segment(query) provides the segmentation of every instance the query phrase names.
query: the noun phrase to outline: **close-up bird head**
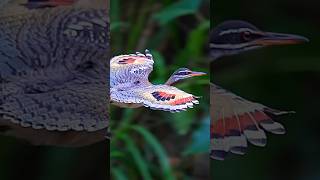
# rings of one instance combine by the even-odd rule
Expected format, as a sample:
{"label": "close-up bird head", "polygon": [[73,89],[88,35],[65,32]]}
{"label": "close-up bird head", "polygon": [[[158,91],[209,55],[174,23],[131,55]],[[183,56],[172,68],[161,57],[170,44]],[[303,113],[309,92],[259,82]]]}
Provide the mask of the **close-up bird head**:
{"label": "close-up bird head", "polygon": [[186,68],[180,68],[176,70],[171,76],[166,83],[166,84],[170,85],[176,83],[178,81],[188,78],[198,76],[203,76],[207,74],[203,72],[191,71],[190,69]]}
{"label": "close-up bird head", "polygon": [[214,28],[210,35],[210,53],[214,60],[224,56],[237,54],[245,51],[259,48],[268,46],[279,45],[297,44],[306,42],[310,41],[308,39],[302,36],[290,34],[279,33],[271,32],[267,32],[260,30],[256,27],[248,22],[237,20],[229,20],[231,21],[226,21],[219,25]]}

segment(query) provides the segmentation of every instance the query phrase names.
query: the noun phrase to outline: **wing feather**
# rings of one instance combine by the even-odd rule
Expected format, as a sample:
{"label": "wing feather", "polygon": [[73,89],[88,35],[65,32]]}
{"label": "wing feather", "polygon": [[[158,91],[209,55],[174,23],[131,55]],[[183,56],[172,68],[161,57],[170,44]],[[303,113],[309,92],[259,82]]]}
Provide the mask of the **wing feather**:
{"label": "wing feather", "polygon": [[133,88],[129,88],[126,90],[118,91],[115,89],[111,90],[111,100],[116,102],[125,103],[139,103],[146,107],[156,110],[160,110],[174,112],[178,112],[186,110],[188,108],[192,108],[194,104],[198,104],[199,103],[197,99],[194,95],[190,94],[171,86],[165,85],[152,85],[148,86],[142,86]]}
{"label": "wing feather", "polygon": [[287,114],[293,112],[280,111],[272,109],[260,104],[248,101],[225,90],[216,85],[212,84],[210,86],[210,97],[211,95],[210,103],[211,107],[210,111],[211,115],[211,158],[219,160],[223,160],[228,153],[231,152],[237,154],[244,154],[247,147],[247,141],[254,145],[262,147],[266,145],[266,135],[264,130],[275,134],[285,134],[285,129],[281,124],[272,120],[270,115],[278,115]]}

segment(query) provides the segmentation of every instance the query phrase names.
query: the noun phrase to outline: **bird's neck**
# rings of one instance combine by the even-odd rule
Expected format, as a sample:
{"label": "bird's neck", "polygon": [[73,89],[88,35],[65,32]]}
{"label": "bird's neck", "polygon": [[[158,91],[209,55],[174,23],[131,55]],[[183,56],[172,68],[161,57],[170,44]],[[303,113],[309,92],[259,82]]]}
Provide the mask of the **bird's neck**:
{"label": "bird's neck", "polygon": [[215,61],[219,59],[224,57],[229,56],[235,55],[240,53],[241,52],[233,51],[228,51],[218,50],[220,51],[216,50],[211,50],[210,55],[210,56],[212,59],[212,61]]}
{"label": "bird's neck", "polygon": [[214,61],[218,59],[219,59],[219,58],[224,56],[224,53],[220,52],[221,51],[216,51],[212,50],[210,53],[210,57],[212,58],[212,61]]}
{"label": "bird's neck", "polygon": [[172,74],[166,82],[165,85],[172,85],[178,82],[180,79],[177,78],[173,75]]}

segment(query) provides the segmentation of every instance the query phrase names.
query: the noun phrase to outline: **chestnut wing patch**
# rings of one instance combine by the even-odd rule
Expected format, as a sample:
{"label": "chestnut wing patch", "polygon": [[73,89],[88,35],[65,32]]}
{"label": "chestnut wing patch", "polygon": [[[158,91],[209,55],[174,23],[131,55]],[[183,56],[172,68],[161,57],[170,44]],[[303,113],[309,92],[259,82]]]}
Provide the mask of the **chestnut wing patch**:
{"label": "chestnut wing patch", "polygon": [[130,64],[134,63],[136,59],[134,58],[128,57],[130,58],[125,58],[118,61],[118,64]]}
{"label": "chestnut wing patch", "polygon": [[175,94],[171,94],[164,92],[158,91],[154,91],[156,92],[151,93],[154,98],[158,100],[156,101],[170,101],[171,99],[175,99],[176,94],[175,96]]}
{"label": "chestnut wing patch", "polygon": [[174,106],[177,105],[181,105],[192,102],[193,101],[197,99],[193,96],[188,97],[182,98],[172,101],[174,102],[169,103]]}

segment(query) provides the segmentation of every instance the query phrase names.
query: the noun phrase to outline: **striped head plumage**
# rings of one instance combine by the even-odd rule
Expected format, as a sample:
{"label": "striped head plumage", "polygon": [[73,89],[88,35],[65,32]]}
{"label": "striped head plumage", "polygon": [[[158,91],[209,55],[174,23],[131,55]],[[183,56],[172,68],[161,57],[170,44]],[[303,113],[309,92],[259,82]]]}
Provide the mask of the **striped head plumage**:
{"label": "striped head plumage", "polygon": [[194,71],[189,70],[191,69],[185,68],[180,68],[176,70],[170,77],[165,84],[167,85],[171,85],[178,82],[178,81],[192,77],[198,76],[202,76],[207,74],[206,73]]}
{"label": "striped head plumage", "polygon": [[214,29],[210,34],[210,53],[214,60],[220,57],[224,56],[237,54],[245,51],[273,45],[282,45],[303,43],[308,41],[308,39],[302,36],[295,35],[291,34],[285,34],[281,33],[267,32],[260,30],[256,27],[248,22],[237,20],[233,20],[229,21],[226,21],[214,28]]}

